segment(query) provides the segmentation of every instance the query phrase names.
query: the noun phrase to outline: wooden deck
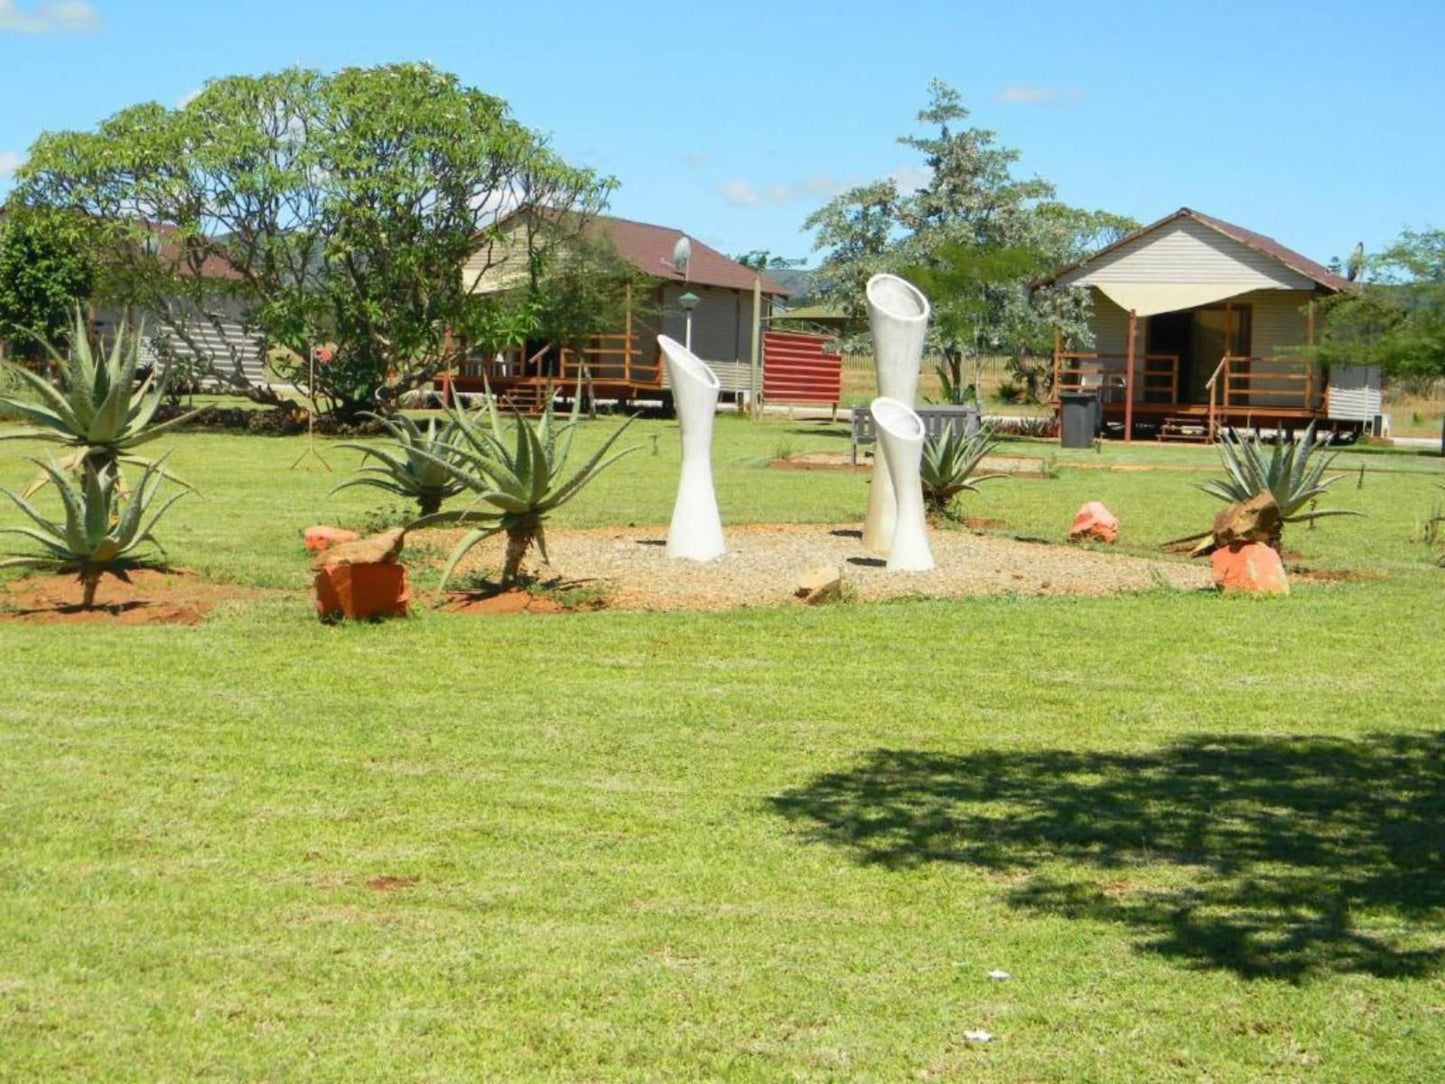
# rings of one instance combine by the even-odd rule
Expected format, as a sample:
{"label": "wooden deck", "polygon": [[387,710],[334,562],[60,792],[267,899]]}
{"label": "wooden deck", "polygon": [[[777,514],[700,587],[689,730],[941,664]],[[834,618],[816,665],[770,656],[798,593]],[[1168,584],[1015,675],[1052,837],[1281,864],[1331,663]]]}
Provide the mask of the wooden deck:
{"label": "wooden deck", "polygon": [[1055,404],[1061,392],[1096,392],[1101,398],[1103,422],[1124,427],[1126,440],[1142,434],[1165,440],[1213,442],[1225,428],[1268,428],[1293,432],[1314,423],[1320,430],[1357,431],[1362,423],[1329,417],[1329,384],[1306,358],[1224,356],[1193,400],[1181,400],[1180,357],[1166,354],[1138,355],[1134,360],[1135,393],[1131,396],[1128,385],[1128,357],[1060,351],[1054,357]]}
{"label": "wooden deck", "polygon": [[629,334],[597,336],[581,351],[547,347],[528,357],[520,348],[494,358],[472,358],[455,373],[439,375],[433,383],[445,402],[454,394],[480,394],[489,386],[503,404],[528,414],[541,412],[549,395],[570,396],[580,383],[583,395],[626,402],[639,398],[659,398],[664,394],[661,352],[646,355],[638,338]]}

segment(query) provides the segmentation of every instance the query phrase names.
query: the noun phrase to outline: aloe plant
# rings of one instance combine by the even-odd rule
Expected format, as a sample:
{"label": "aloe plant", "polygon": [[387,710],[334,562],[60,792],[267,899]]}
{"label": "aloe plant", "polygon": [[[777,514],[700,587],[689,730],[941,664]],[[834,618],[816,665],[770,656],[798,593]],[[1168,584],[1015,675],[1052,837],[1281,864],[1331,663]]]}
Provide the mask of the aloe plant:
{"label": "aloe plant", "polygon": [[40,544],[41,553],[11,554],[0,560],[0,567],[29,566],[76,572],[84,590],[82,607],[92,609],[98,582],[107,573],[129,583],[127,569],[142,565],[135,552],[146,543],[161,548],[151,533],[156,523],[184,492],[174,494],[151,514],[164,471],[164,458],[146,465],[139,482],[123,506],[120,498],[119,475],[113,464],[86,473],[78,486],[58,463],[32,460],[58,491],[64,510],[64,519],[52,522],[22,496],[0,489],[35,525],[0,527],[0,534],[20,535]]}
{"label": "aloe plant", "polygon": [[977,483],[1003,477],[999,474],[974,475],[981,461],[998,446],[990,430],[982,429],[971,435],[965,435],[960,427],[950,426],[941,437],[930,437],[924,443],[920,466],[920,475],[925,499],[932,512],[943,514],[955,495],[965,490],[976,491]]}
{"label": "aloe plant", "polygon": [[568,474],[567,463],[577,427],[581,396],[575,394],[569,420],[558,426],[549,396],[541,418],[534,424],[516,413],[509,443],[494,396],[489,395],[476,417],[454,407],[449,413],[462,438],[448,459],[419,449],[416,454],[448,467],[455,480],[476,496],[471,507],[462,511],[442,512],[416,520],[408,529],[436,526],[470,525],[474,527],[455,547],[441,576],[443,588],[461,559],[482,540],[505,531],[508,544],[501,578],[504,585],[516,583],[526,551],[535,543],[546,562],[545,523],[550,514],[578,494],[607,467],[637,448],[629,448],[607,455],[633,418],[610,434],[580,468]]}
{"label": "aloe plant", "polygon": [[[57,463],[62,469],[94,474],[126,462],[146,469],[151,461],[135,455],[133,450],[210,408],[204,406],[161,424],[152,421],[163,400],[170,369],[152,370],[137,389],[136,377],[140,362],[141,333],[128,334],[123,324],[119,327],[108,356],[91,346],[83,314],[77,307],[68,357],[64,357],[48,343],[42,343],[58,364],[64,387],[60,390],[44,377],[12,362],[5,362],[6,370],[32,394],[35,401],[0,396],[0,404],[11,414],[35,424],[36,428],[0,434],[0,439],[32,439],[61,445],[70,451]],[[44,472],[24,491],[28,495],[50,478]],[[179,479],[167,474],[175,482],[186,485]]]}
{"label": "aloe plant", "polygon": [[1278,551],[1282,544],[1283,523],[1303,522],[1330,516],[1362,514],[1350,509],[1314,509],[1313,504],[1341,476],[1323,477],[1335,457],[1318,455],[1326,443],[1316,439],[1312,422],[1300,440],[1288,439],[1279,431],[1273,441],[1264,441],[1257,432],[1244,437],[1228,432],[1220,445],[1220,456],[1228,477],[1203,483],[1197,487],[1226,503],[1245,501],[1265,491],[1272,496],[1280,512],[1281,526],[1274,529],[1267,542]]}
{"label": "aloe plant", "polygon": [[361,451],[364,461],[356,472],[357,476],[333,488],[331,494],[356,485],[373,487],[416,501],[422,516],[437,514],[445,500],[464,491],[466,486],[455,478],[452,467],[460,464],[455,455],[463,439],[460,425],[453,419],[439,429],[435,417],[429,420],[424,430],[404,414],[391,419],[373,415],[391,435],[394,442],[389,448],[357,443],[344,443],[339,446]]}

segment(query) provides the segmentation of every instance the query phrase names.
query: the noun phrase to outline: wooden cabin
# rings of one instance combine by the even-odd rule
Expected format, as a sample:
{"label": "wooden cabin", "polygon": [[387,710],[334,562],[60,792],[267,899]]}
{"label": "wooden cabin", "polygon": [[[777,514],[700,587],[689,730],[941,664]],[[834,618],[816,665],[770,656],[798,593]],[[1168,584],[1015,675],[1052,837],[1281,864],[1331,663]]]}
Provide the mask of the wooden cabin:
{"label": "wooden cabin", "polygon": [[[699,299],[692,313],[692,349],[718,374],[724,392],[744,392],[750,387],[755,283],[761,296],[761,320],[766,320],[776,299],[788,296],[785,288],[690,236],[692,254],[685,274],[672,266],[673,249],[684,234],[679,230],[605,215],[590,218],[583,232],[606,240],[618,254],[648,277],[652,294],[644,317],[629,310],[620,328],[595,338],[581,353],[535,344],[492,357],[472,351],[459,371],[439,378],[437,387],[465,393],[481,391],[486,380],[497,395],[525,411],[538,409],[551,388],[563,393],[575,385],[584,361],[597,399],[666,401],[669,397],[657,334],[665,334],[681,342],[686,339],[686,315],[678,299],[689,292]],[[502,238],[473,256],[464,267],[468,287],[480,294],[503,292],[518,286],[526,275],[526,232],[530,210],[520,210],[502,224]]]}
{"label": "wooden cabin", "polygon": [[1104,423],[1120,429],[1126,439],[1148,434],[1164,439],[1213,441],[1223,427],[1261,427],[1291,431],[1315,423],[1318,429],[1357,434],[1380,413],[1380,372],[1366,367],[1321,367],[1301,355],[1314,342],[1316,301],[1352,287],[1343,277],[1268,237],[1185,207],[1035,284],[1088,288],[1092,303],[1092,347],[1077,349],[1056,333],[1053,360],[1055,394],[1088,390],[1101,395]]}

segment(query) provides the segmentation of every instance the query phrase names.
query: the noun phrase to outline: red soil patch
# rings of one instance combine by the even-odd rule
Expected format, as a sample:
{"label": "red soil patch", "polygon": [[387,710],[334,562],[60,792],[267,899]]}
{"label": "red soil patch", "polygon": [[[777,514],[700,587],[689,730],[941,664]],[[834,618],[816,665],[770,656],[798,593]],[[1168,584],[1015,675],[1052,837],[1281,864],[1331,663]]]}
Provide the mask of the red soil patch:
{"label": "red soil patch", "polygon": [[448,612],[476,615],[500,615],[526,613],[547,615],[601,609],[606,604],[600,596],[585,596],[573,605],[566,600],[566,592],[584,587],[582,583],[564,583],[555,585],[556,595],[530,592],[519,588],[503,589],[494,586],[480,591],[448,593],[437,606]]}
{"label": "red soil patch", "polygon": [[1372,570],[1342,569],[1312,569],[1298,565],[1288,565],[1287,574],[1301,582],[1326,584],[1331,583],[1366,582],[1377,582],[1387,578],[1383,572]]}
{"label": "red soil patch", "polygon": [[45,624],[97,623],[114,625],[197,624],[218,602],[255,596],[259,592],[241,587],[210,583],[191,570],[164,571],[143,569],[130,571],[130,584],[106,575],[100,582],[93,610],[81,609],[82,587],[73,574],[31,576],[0,585],[0,622],[40,623]]}
{"label": "red soil patch", "polygon": [[418,879],[413,877],[399,877],[388,875],[380,875],[365,882],[369,888],[379,892],[388,892],[408,888],[414,886],[418,883]]}

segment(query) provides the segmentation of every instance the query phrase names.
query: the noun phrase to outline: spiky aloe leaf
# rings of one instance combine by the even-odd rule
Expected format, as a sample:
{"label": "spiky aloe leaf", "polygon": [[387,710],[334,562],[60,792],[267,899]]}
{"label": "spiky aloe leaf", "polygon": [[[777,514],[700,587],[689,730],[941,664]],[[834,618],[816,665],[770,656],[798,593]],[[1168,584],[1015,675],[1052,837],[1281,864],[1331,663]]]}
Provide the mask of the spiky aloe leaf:
{"label": "spiky aloe leaf", "polygon": [[461,540],[451,553],[447,564],[443,570],[439,584],[438,589],[443,589],[460,561],[478,544],[503,529],[501,525],[472,530]]}

